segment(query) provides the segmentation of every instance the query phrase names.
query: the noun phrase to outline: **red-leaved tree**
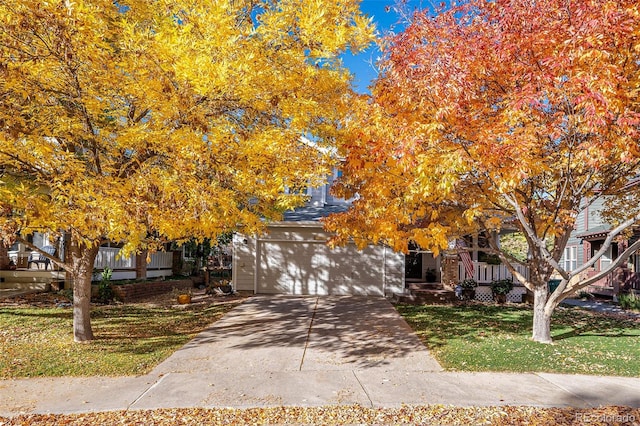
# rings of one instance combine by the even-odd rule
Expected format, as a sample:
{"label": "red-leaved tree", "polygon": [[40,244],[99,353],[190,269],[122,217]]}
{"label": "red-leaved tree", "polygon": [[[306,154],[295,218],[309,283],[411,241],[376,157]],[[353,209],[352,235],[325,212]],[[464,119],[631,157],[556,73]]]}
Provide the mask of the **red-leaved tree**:
{"label": "red-leaved tree", "polygon": [[[580,273],[593,264],[613,240],[640,221],[638,190],[632,180],[640,171],[640,6],[636,0],[494,0],[471,0],[431,15],[427,11],[415,14],[406,30],[388,41],[381,73],[369,97],[363,97],[348,122],[350,137],[342,146],[346,162],[338,196],[360,196],[348,213],[331,218],[326,225],[337,233],[336,243],[353,236],[357,242],[382,241],[403,250],[411,240],[426,249],[442,250],[452,238],[478,231],[498,231],[508,222],[526,236],[530,257],[520,262],[494,245],[491,249],[535,295],[533,340],[551,343],[550,324],[552,312],[563,299],[608,272],[604,271],[589,281],[579,281]],[[613,227],[602,249],[587,264],[571,272],[558,263],[581,210],[600,197],[607,199]],[[563,278],[560,286],[551,294],[546,284],[555,271]],[[529,277],[518,275],[515,266],[519,262],[529,268]],[[619,259],[623,259],[640,247],[637,241]],[[626,208],[616,209],[623,199]]]}

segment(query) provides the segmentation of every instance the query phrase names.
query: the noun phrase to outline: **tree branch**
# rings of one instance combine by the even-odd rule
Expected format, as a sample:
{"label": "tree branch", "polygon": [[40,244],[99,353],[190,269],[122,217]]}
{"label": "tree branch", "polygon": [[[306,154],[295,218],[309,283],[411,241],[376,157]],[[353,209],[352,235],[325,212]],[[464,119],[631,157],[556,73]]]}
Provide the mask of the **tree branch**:
{"label": "tree branch", "polygon": [[530,226],[526,223],[526,219],[523,214],[516,199],[510,197],[506,194],[502,194],[506,201],[514,206],[515,213],[529,240],[532,241],[538,250],[542,259],[557,271],[559,272],[564,279],[569,279],[569,274],[560,267],[558,263],[549,252],[544,244],[544,240],[540,240]]}
{"label": "tree branch", "polygon": [[635,252],[640,248],[640,239],[630,246],[620,255],[615,259],[608,268],[585,280],[580,282],[578,286],[571,286],[567,288],[567,292],[574,291],[585,287],[595,282],[611,273],[615,268],[619,266],[623,263]]}
{"label": "tree branch", "polygon": [[[601,247],[593,256],[588,262],[583,263],[583,265],[575,270],[573,272],[571,275],[577,275],[593,266],[597,262],[599,258],[603,256],[613,241],[615,237],[635,223],[640,221],[640,212],[633,217],[628,219],[609,232],[609,234],[603,243]],[[562,277],[568,279],[571,277]]]}

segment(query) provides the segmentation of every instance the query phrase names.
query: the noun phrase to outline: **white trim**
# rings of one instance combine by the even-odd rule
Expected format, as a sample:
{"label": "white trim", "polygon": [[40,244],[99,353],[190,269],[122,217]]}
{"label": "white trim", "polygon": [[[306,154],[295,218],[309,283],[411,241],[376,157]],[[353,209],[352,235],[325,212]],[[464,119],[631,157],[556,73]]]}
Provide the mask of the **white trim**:
{"label": "white trim", "polygon": [[269,222],[266,227],[287,228],[289,227],[294,228],[318,228],[318,227],[322,228],[323,224],[317,221],[277,221],[273,222]]}
{"label": "white trim", "polygon": [[569,245],[565,247],[562,259],[563,259],[562,265],[566,271],[572,271],[578,268],[578,245]]}
{"label": "white trim", "polygon": [[260,240],[256,238],[255,257],[254,255],[255,260],[254,265],[254,294],[258,294],[257,290],[258,288],[258,276],[259,272],[260,252]]}
{"label": "white trim", "polygon": [[[236,278],[238,272],[237,269],[237,257],[239,256],[233,255],[232,256],[232,275],[231,280],[235,287],[237,288],[238,282]],[[236,239],[236,235],[241,235],[241,234],[232,235],[232,254],[234,254],[238,252],[236,248],[238,243],[238,240]]]}
{"label": "white trim", "polygon": [[304,240],[282,239],[275,239],[263,238],[259,238],[255,240],[258,242],[262,242],[283,243],[308,243],[325,244],[326,246],[326,240]]}
{"label": "white trim", "polygon": [[386,294],[387,280],[387,246],[383,246],[383,252],[382,259],[383,263],[382,274],[382,290],[383,298]]}

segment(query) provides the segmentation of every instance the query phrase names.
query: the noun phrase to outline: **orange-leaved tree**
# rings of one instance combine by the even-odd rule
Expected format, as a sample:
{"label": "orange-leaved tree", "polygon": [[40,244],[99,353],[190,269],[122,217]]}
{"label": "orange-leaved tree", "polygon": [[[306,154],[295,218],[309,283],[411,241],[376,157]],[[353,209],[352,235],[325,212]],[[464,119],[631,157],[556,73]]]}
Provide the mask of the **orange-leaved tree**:
{"label": "orange-leaved tree", "polygon": [[[329,219],[327,226],[338,233],[336,243],[353,236],[358,242],[383,241],[402,251],[410,240],[424,248],[439,251],[455,238],[474,232],[496,232],[508,225],[524,233],[529,250],[528,259],[515,259],[495,244],[491,248],[534,295],[533,341],[551,342],[550,323],[552,312],[564,298],[609,272],[605,270],[588,281],[579,281],[580,273],[594,264],[613,240],[640,222],[636,177],[640,171],[640,7],[635,0],[591,0],[497,1],[470,0],[431,15],[424,11],[415,14],[405,31],[388,40],[381,69],[370,98],[362,97],[358,110],[349,117],[350,136],[342,146],[345,162],[343,179],[335,190],[344,197],[360,195],[349,213]],[[606,200],[613,225],[605,243],[590,261],[571,271],[558,264],[579,213],[600,197]],[[547,281],[556,272],[563,280],[553,293],[548,292]],[[612,267],[640,247],[640,242],[634,242]],[[516,264],[528,266],[529,277],[517,273]],[[626,208],[615,209],[623,201]]]}
{"label": "orange-leaved tree", "polygon": [[285,194],[285,188],[297,188],[318,181],[327,171],[319,152],[300,138],[312,136],[316,144],[336,139],[349,91],[351,74],[340,65],[339,56],[345,49],[359,50],[372,42],[371,22],[360,14],[357,0],[304,2],[300,1],[241,0],[210,2],[191,0],[87,0],[42,2],[27,0],[0,0],[0,214],[3,242],[10,243],[17,239],[28,245],[27,236],[35,231],[69,235],[71,244],[66,257],[47,256],[70,274],[73,280],[74,340],[83,341],[93,339],[89,313],[92,269],[101,241],[124,243],[123,251],[154,250],[164,241],[211,238],[238,228],[251,233],[262,229],[261,217],[271,218],[303,201],[300,196]]}

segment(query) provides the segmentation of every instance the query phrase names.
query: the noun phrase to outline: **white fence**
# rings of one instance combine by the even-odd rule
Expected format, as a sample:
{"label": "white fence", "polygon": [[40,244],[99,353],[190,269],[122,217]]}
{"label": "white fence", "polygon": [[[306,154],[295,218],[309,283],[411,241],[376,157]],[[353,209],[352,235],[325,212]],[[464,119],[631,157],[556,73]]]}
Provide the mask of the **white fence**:
{"label": "white fence", "polygon": [[[506,266],[501,264],[497,265],[489,264],[482,262],[473,262],[474,268],[474,278],[479,284],[490,283],[491,281],[505,279],[513,279],[514,282],[519,282],[511,273]],[[458,272],[459,282],[469,277],[467,277],[463,262],[458,262]],[[517,265],[516,270],[526,278],[528,279],[529,275],[529,272],[527,268]]]}

